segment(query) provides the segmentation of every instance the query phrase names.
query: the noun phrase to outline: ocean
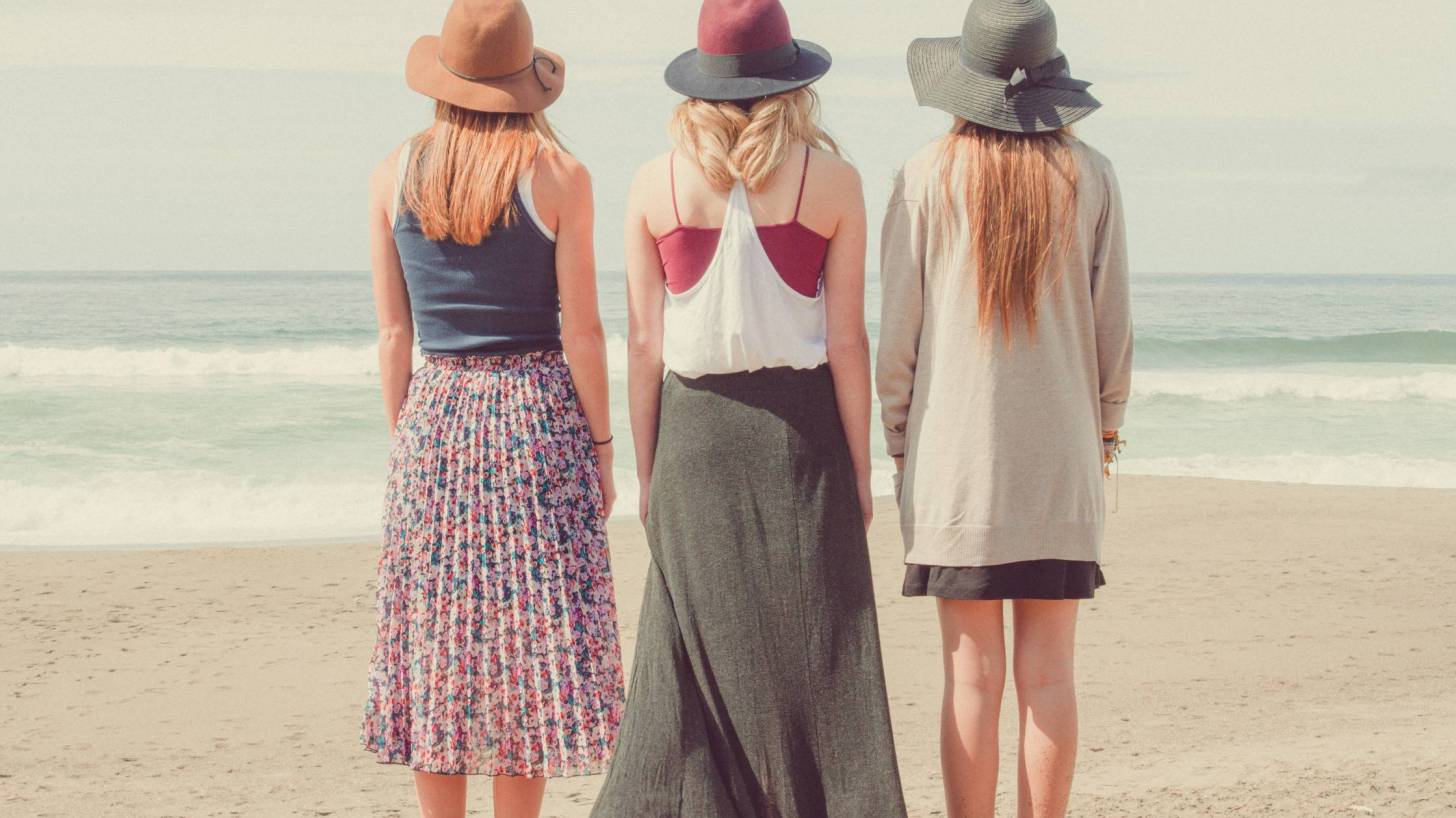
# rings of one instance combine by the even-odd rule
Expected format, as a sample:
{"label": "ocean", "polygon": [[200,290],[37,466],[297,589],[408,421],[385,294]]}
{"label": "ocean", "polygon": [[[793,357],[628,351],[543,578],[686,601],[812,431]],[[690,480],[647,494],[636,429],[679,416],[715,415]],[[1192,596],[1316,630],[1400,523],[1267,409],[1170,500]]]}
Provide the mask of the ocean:
{"label": "ocean", "polygon": [[[237,273],[0,273],[0,548],[39,548],[353,540],[377,537],[388,442],[378,390],[368,273]],[[1326,484],[1456,488],[1456,277],[1366,276],[1136,275],[1134,279],[1136,366],[1121,472]],[[601,296],[609,343],[618,456],[619,514],[635,514],[635,489],[625,406],[625,304],[621,273],[603,272]],[[888,493],[890,467],[875,430],[876,493]],[[872,342],[877,335],[878,296],[872,277],[867,306]]]}

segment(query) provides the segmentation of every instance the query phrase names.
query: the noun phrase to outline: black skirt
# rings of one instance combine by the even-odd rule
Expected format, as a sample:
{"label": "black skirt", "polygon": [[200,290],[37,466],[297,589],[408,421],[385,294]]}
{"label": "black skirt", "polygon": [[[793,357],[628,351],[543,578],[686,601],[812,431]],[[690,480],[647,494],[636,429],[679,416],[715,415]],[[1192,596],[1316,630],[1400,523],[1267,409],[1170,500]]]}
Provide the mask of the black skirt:
{"label": "black skirt", "polygon": [[902,593],[906,597],[926,596],[960,600],[1041,599],[1088,599],[1093,597],[1096,589],[1106,584],[1098,562],[1054,559],[1041,559],[986,566],[935,566],[907,564]]}
{"label": "black skirt", "polygon": [[772,369],[688,379],[670,374],[664,384],[646,527],[651,555],[626,708],[615,755],[591,815],[602,818],[905,818],[886,692],[868,550],[849,451],[839,418],[831,373],[822,367],[812,370]]}

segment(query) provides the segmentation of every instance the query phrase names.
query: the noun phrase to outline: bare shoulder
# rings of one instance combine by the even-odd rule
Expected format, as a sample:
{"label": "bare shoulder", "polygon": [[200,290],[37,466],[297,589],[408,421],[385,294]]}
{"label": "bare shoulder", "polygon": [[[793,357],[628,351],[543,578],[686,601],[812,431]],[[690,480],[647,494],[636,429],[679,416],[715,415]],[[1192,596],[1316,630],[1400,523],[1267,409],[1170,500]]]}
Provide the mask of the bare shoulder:
{"label": "bare shoulder", "polygon": [[374,167],[371,172],[369,181],[370,201],[376,205],[388,208],[390,199],[396,187],[399,157],[403,146],[399,145]]}
{"label": "bare shoulder", "polygon": [[591,188],[591,175],[586,166],[577,158],[563,149],[547,147],[538,155],[535,165],[535,172],[561,190],[576,191]]}
{"label": "bare shoulder", "polygon": [[862,183],[859,171],[852,163],[843,157],[828,150],[816,148],[811,150],[809,171],[837,192],[846,192],[859,189]]}
{"label": "bare shoulder", "polygon": [[652,200],[652,193],[665,188],[668,184],[669,165],[670,153],[663,153],[640,165],[635,172],[629,187],[628,197],[629,217],[631,212],[639,212],[644,202]]}
{"label": "bare shoulder", "polygon": [[634,190],[641,188],[655,188],[658,182],[667,180],[669,173],[669,166],[672,156],[672,152],[663,152],[639,166],[634,175],[632,185]]}
{"label": "bare shoulder", "polygon": [[377,164],[371,173],[370,184],[372,190],[387,190],[392,188],[395,183],[399,160],[403,145],[398,145],[388,155]]}

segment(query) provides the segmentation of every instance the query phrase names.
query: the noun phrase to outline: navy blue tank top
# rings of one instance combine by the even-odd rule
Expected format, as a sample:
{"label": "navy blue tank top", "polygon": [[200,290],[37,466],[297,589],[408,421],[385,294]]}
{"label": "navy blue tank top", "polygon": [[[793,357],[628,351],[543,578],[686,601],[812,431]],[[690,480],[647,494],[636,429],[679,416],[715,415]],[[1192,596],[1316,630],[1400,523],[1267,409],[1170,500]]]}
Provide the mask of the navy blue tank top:
{"label": "navy blue tank top", "polygon": [[[562,349],[554,240],[541,229],[518,188],[512,198],[516,217],[508,227],[502,214],[480,245],[464,245],[449,239],[434,242],[423,235],[418,217],[408,210],[397,193],[393,234],[402,265],[420,347],[423,353],[441,355],[498,355]],[[401,180],[405,162],[401,161]]]}

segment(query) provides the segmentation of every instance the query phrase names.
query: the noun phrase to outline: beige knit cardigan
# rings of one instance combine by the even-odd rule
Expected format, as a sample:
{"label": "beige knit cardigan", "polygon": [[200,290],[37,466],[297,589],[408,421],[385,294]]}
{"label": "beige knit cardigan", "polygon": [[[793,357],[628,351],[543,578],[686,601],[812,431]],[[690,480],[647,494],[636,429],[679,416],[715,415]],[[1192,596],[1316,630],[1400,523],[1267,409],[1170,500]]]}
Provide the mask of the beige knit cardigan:
{"label": "beige knit cardigan", "polygon": [[941,140],[921,148],[896,177],[882,237],[882,310],[876,379],[888,452],[906,459],[897,490],[907,563],[940,566],[983,566],[1038,559],[1099,560],[1105,509],[1099,430],[1120,428],[1129,392],[1133,344],[1123,211],[1115,175],[1109,160],[1079,141],[1072,142],[1079,170],[1075,219],[1068,243],[1057,245],[1047,291],[1039,297],[1035,338],[1018,326],[1009,348],[1002,343],[999,323],[983,335],[978,324],[978,297],[969,256],[967,219],[963,209],[950,213],[955,228],[948,233],[939,227],[948,212],[941,193]]}

